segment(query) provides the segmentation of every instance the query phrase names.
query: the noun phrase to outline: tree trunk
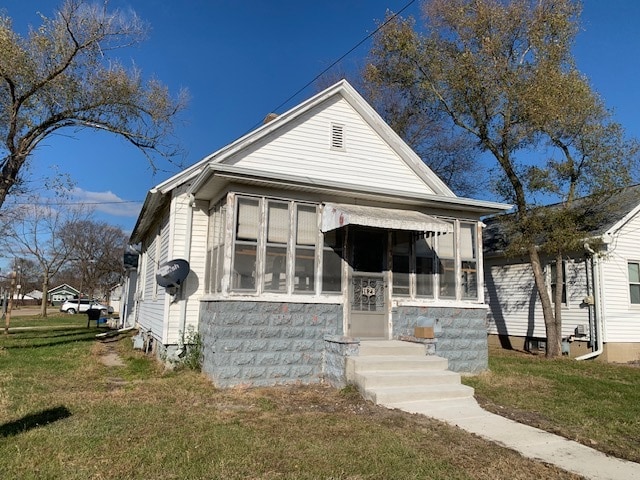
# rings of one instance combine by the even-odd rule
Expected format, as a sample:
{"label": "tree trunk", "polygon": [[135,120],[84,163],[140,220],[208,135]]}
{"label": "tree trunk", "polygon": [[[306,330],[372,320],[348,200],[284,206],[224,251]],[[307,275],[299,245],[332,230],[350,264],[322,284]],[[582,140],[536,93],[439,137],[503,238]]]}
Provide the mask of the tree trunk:
{"label": "tree trunk", "polygon": [[47,307],[48,303],[47,298],[48,296],[49,278],[48,274],[45,273],[42,286],[42,292],[41,313],[41,317],[46,318],[47,316]]}
{"label": "tree trunk", "polygon": [[529,246],[529,255],[534,277],[535,283],[541,303],[544,319],[547,345],[546,356],[550,358],[560,356],[561,350],[560,338],[556,324],[556,320],[553,307],[550,296],[548,292],[540,257],[535,245]]}
{"label": "tree trunk", "polygon": [[[558,356],[562,354],[561,346],[562,336],[562,314],[563,294],[566,291],[564,287],[565,282],[564,275],[563,260],[561,252],[557,252],[555,260],[556,266],[556,276],[555,280],[556,288],[554,302],[554,311],[555,321],[553,325],[555,330],[555,338],[556,344],[553,346],[558,353],[553,356]],[[547,345],[547,356],[551,356],[549,354],[549,342]]]}

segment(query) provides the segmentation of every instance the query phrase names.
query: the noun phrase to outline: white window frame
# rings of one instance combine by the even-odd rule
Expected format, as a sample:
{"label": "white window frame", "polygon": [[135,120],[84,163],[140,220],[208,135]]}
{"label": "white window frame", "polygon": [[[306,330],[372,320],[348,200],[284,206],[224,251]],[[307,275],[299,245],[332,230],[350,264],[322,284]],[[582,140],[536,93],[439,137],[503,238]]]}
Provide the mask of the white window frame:
{"label": "white window frame", "polygon": [[[228,293],[232,295],[260,295],[265,294],[279,296],[316,296],[321,295],[321,285],[322,276],[318,274],[318,269],[321,265],[323,252],[322,235],[319,229],[319,211],[317,203],[272,197],[237,194],[235,198],[235,207],[232,217],[234,234],[230,245],[231,265],[229,278]],[[239,207],[240,203],[246,199],[258,202],[259,215],[255,273],[255,289],[242,289],[234,286],[233,277],[234,265],[237,245],[243,243],[236,238]],[[270,204],[282,203],[288,205],[288,235],[285,243],[278,243],[277,246],[286,247],[286,263],[284,268],[286,275],[286,288],[280,291],[268,289],[265,282],[266,268],[266,254],[268,246],[273,246],[273,242],[268,243],[268,209]],[[295,290],[295,251],[299,247],[296,243],[297,227],[297,214],[299,205],[311,207],[315,210],[317,231],[315,245],[302,245],[301,247],[313,252],[314,258],[314,288],[310,290]]]}
{"label": "white window frame", "polygon": [[627,263],[627,271],[626,273],[627,277],[627,281],[628,289],[627,287],[628,297],[628,301],[630,308],[640,308],[640,303],[632,303],[631,294],[631,285],[640,285],[640,282],[631,282],[629,275],[629,264],[637,264],[640,271],[640,260],[636,260],[628,259],[626,263]]}

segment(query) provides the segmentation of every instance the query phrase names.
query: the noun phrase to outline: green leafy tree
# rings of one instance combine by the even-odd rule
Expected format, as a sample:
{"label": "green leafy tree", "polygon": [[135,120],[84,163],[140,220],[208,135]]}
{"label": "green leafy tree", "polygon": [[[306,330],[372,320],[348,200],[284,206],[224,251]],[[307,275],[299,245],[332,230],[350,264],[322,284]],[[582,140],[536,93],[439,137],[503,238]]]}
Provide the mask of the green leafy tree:
{"label": "green leafy tree", "polygon": [[[547,339],[547,357],[561,355],[561,311],[558,290],[554,309],[545,281],[542,255],[548,253],[558,262],[582,240],[587,230],[580,223],[584,217],[573,207],[577,197],[588,195],[591,202],[597,202],[600,194],[630,181],[637,152],[636,142],[626,141],[622,127],[616,123],[585,77],[576,68],[571,50],[579,25],[580,3],[569,0],[432,0],[424,3],[425,24],[422,32],[417,32],[413,19],[397,18],[386,26],[375,41],[365,79],[375,88],[395,87],[421,99],[414,107],[446,116],[457,130],[474,138],[478,147],[496,160],[496,168],[492,171],[496,192],[516,206],[511,227],[512,246],[528,254],[544,316]],[[560,201],[555,209],[539,207],[551,198]],[[556,268],[556,285],[562,285],[562,268]]]}
{"label": "green leafy tree", "polygon": [[170,141],[176,115],[185,107],[186,93],[182,91],[177,98],[172,98],[165,86],[156,80],[143,81],[141,72],[135,68],[127,69],[111,56],[114,51],[137,44],[144,38],[146,26],[133,14],[107,10],[106,4],[90,4],[80,0],[67,0],[50,19],[42,15],[42,24],[24,37],[15,32],[10,17],[0,14],[0,208],[8,195],[23,179],[21,175],[35,149],[46,138],[62,129],[107,131],[125,139],[145,154],[153,166],[156,155],[173,156],[177,151]]}

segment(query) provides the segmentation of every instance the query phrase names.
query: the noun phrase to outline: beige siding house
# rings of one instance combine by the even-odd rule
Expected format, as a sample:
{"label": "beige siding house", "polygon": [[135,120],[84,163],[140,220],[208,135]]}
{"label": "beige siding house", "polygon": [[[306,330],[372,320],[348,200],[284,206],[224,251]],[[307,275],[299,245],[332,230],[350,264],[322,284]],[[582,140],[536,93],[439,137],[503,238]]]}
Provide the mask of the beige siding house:
{"label": "beige siding house", "polygon": [[[341,81],[279,116],[150,190],[131,238],[141,251],[138,273],[136,323],[152,348],[167,359],[179,353],[183,334],[191,327],[198,330],[204,342],[204,371],[219,385],[313,382],[341,374],[326,362],[364,339],[389,340],[413,336],[416,326],[433,325],[437,354],[447,357],[452,370],[477,371],[486,368],[486,306],[484,302],[481,217],[506,210],[507,205],[457,197],[413,152],[346,81]],[[186,277],[164,287],[166,274],[183,261],[188,262]]]}
{"label": "beige siding house", "polygon": [[[591,232],[583,250],[569,255],[564,262],[565,280],[562,310],[562,329],[565,353],[577,358],[594,358],[614,362],[640,361],[640,248],[640,186],[634,186],[613,193],[601,207],[606,213],[599,226]],[[526,258],[510,258],[505,256],[501,249],[492,246],[499,229],[498,222],[487,221],[489,226],[485,231],[485,297],[490,306],[489,319],[490,341],[514,348],[539,349],[544,348],[545,332],[542,311],[530,268]],[[546,259],[545,273],[551,290],[552,267],[550,259]]]}

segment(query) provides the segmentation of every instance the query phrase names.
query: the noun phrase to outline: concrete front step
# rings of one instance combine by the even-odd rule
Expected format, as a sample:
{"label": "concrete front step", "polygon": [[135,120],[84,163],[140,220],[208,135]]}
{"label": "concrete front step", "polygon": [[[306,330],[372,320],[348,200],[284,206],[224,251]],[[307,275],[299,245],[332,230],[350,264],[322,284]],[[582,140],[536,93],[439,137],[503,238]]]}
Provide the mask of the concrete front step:
{"label": "concrete front step", "polygon": [[356,385],[365,398],[377,404],[400,404],[409,402],[454,401],[473,398],[474,389],[461,384],[459,373],[448,371],[448,360],[434,355],[426,355],[425,345],[408,342],[396,341],[368,341],[360,343],[359,356],[346,357],[346,376],[348,381]]}
{"label": "concrete front step", "polygon": [[408,355],[425,356],[426,353],[425,346],[421,344],[395,340],[393,341],[362,341],[360,345],[359,352],[359,356],[381,355],[404,356]]}
{"label": "concrete front step", "polygon": [[452,385],[439,384],[441,385],[413,386],[398,387],[398,386],[374,388],[368,388],[363,391],[363,396],[377,404],[397,404],[403,402],[411,402],[421,400],[444,400],[472,398],[474,392],[473,388],[460,384]]}
{"label": "concrete front step", "polygon": [[347,369],[355,373],[369,371],[390,371],[427,370],[445,370],[449,367],[447,359],[441,357],[433,356],[398,355],[394,356],[390,355],[369,355],[369,356],[347,357]]}
{"label": "concrete front step", "polygon": [[446,370],[420,370],[416,369],[407,371],[376,371],[356,372],[354,380],[357,385],[364,389],[384,387],[400,387],[410,385],[415,386],[438,385],[460,385],[460,374]]}

